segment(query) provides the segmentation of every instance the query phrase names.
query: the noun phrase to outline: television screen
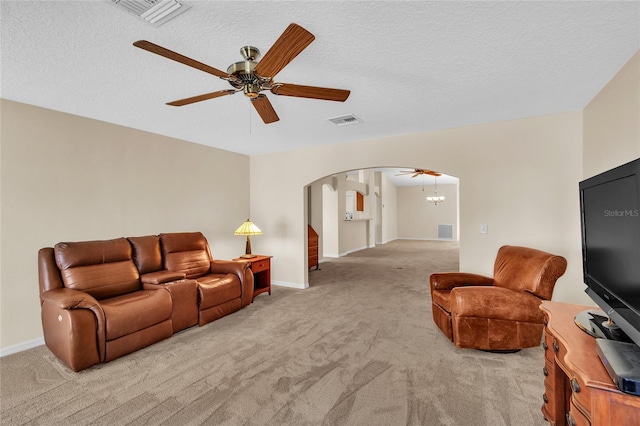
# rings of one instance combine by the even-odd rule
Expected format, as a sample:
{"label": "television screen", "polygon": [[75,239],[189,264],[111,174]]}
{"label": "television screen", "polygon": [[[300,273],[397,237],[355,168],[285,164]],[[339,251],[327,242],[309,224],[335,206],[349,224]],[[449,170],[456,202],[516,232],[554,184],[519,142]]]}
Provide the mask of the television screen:
{"label": "television screen", "polygon": [[583,193],[585,209],[584,213],[585,229],[587,274],[599,284],[605,285],[610,292],[634,306],[640,307],[640,252],[640,238],[638,188],[635,176],[629,176],[624,178],[608,182],[585,189]]}
{"label": "television screen", "polygon": [[640,331],[640,159],[611,170],[581,183],[582,232],[584,280],[588,287],[587,292],[606,313],[640,346]]}

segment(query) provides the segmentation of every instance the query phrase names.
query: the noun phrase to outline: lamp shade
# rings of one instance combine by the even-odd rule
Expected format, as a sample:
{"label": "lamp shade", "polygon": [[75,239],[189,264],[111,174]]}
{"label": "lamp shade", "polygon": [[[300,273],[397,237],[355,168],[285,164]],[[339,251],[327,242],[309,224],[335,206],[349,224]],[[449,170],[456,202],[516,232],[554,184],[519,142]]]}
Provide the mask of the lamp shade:
{"label": "lamp shade", "polygon": [[247,220],[235,230],[234,235],[248,236],[251,235],[261,235],[262,231],[254,224],[248,219]]}
{"label": "lamp shade", "polygon": [[238,227],[234,233],[234,235],[246,236],[247,237],[245,254],[240,257],[245,258],[252,258],[257,256],[251,253],[251,248],[250,235],[259,235],[263,232],[254,224],[248,219],[239,227]]}

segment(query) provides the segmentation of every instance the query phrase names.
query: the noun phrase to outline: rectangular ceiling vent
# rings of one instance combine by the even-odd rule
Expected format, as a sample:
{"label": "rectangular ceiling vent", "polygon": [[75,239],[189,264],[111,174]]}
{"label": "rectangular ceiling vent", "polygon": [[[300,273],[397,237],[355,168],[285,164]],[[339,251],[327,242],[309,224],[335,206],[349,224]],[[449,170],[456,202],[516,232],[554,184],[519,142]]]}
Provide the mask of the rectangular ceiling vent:
{"label": "rectangular ceiling vent", "polygon": [[346,115],[327,119],[336,125],[339,126],[343,126],[347,125],[358,124],[362,122],[362,120],[352,114],[348,114],[350,115]]}
{"label": "rectangular ceiling vent", "polygon": [[110,0],[110,2],[119,8],[136,15],[145,21],[157,27],[169,21],[192,7],[192,6],[183,0]]}

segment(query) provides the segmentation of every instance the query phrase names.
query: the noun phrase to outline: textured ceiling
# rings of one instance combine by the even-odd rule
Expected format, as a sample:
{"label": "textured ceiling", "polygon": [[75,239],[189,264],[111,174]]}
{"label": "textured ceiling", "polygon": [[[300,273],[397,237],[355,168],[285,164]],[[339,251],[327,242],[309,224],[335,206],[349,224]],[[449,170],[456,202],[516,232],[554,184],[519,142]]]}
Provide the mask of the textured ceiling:
{"label": "textured ceiling", "polygon": [[[1,97],[251,155],[524,117],[583,108],[640,47],[640,2],[354,2],[191,1],[193,8],[158,29],[115,7],[108,1],[1,1]],[[143,38],[222,70],[241,59],[239,48],[250,43],[265,53],[290,22],[296,22],[314,34],[317,39],[280,73],[275,81],[352,90],[350,98],[343,103],[268,95],[281,121],[265,126],[241,93],[178,108],[164,105],[170,101],[230,87],[226,81],[131,46],[133,42]],[[337,127],[326,119],[351,113],[364,120],[362,124]]]}

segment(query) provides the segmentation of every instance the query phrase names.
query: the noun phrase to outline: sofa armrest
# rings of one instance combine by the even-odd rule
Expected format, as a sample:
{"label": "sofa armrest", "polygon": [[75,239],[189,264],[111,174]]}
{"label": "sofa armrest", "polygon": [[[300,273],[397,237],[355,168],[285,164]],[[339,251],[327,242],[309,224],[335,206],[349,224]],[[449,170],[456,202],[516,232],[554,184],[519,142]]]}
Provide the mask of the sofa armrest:
{"label": "sofa armrest", "polygon": [[239,261],[223,260],[212,260],[211,263],[211,272],[214,273],[228,274],[232,274],[237,275],[241,282],[242,282],[244,278],[244,273],[246,269],[250,267],[250,262]]}
{"label": "sofa armrest", "polygon": [[165,270],[150,273],[142,274],[140,278],[143,284],[161,284],[184,279],[186,277],[186,273],[174,271]]}
{"label": "sofa armrest", "polygon": [[492,286],[494,282],[494,279],[486,276],[469,273],[449,272],[451,273],[435,273],[430,276],[430,283],[431,291],[436,290],[452,290],[453,288],[465,286]]}
{"label": "sofa armrest", "polygon": [[93,297],[87,293],[80,291],[67,288],[59,288],[43,292],[40,297],[43,305],[48,305],[55,308],[64,310],[85,309],[89,310],[94,314],[96,321],[96,335],[98,346],[100,361],[104,360],[105,356],[105,323],[106,323],[104,311],[98,301]]}
{"label": "sofa armrest", "polygon": [[42,303],[50,303],[62,309],[85,309],[98,310],[103,317],[102,309],[97,300],[87,293],[77,290],[66,288],[60,288],[47,291],[41,294]]}
{"label": "sofa armrest", "polygon": [[211,273],[217,273],[234,274],[239,278],[241,286],[241,303],[243,307],[251,303],[253,296],[253,289],[254,285],[253,280],[253,274],[251,270],[251,262],[247,261],[214,260],[213,260],[211,263]]}

